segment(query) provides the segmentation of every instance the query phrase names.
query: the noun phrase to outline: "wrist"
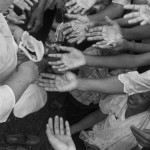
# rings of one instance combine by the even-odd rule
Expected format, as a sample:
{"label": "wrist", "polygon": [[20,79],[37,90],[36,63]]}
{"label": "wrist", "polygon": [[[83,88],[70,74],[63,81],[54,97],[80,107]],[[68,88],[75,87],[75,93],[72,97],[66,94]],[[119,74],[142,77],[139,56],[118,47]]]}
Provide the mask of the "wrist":
{"label": "wrist", "polygon": [[77,88],[76,89],[81,91],[85,91],[86,87],[85,82],[86,84],[85,79],[79,79],[78,77],[77,82]]}

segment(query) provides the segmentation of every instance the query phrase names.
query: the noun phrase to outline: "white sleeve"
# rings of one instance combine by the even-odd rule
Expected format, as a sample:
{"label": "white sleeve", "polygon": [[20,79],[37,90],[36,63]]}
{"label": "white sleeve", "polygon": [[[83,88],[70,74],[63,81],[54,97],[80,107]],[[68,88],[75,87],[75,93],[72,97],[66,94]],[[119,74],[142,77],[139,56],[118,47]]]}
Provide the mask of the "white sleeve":
{"label": "white sleeve", "polygon": [[124,85],[124,92],[130,95],[138,93],[142,93],[145,92],[150,91],[150,70],[146,72],[145,72],[141,74],[140,75],[137,71],[131,72],[126,73],[128,74],[122,74],[118,76],[118,78]]}
{"label": "white sleeve", "polygon": [[123,5],[130,4],[131,4],[131,0],[112,0],[112,3],[115,3]]}
{"label": "white sleeve", "polygon": [[7,85],[2,85],[4,86],[0,86],[0,123],[5,122],[6,122],[11,112],[15,105],[15,96],[11,88]]}

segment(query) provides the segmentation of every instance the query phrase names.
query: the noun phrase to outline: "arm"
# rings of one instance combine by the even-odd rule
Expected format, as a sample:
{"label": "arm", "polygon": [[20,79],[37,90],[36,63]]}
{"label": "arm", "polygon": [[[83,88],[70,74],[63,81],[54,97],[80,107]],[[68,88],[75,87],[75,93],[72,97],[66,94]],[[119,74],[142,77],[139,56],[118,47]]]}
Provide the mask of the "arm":
{"label": "arm", "polygon": [[[86,61],[86,65],[91,66],[97,66],[111,68],[133,68],[141,66],[145,66],[150,64],[150,59],[149,61],[150,55],[150,53],[143,53],[145,54],[133,55],[128,54],[113,56],[95,56],[85,55]],[[150,49],[150,44],[149,47]]]}
{"label": "arm", "polygon": [[85,129],[87,129],[93,126],[99,122],[103,120],[107,117],[107,114],[103,114],[100,109],[97,110],[87,116],[77,123],[71,126],[71,134],[74,134]]}
{"label": "arm", "polygon": [[145,25],[143,26],[136,26],[132,28],[124,28],[123,31],[123,37],[128,40],[138,40],[149,39],[150,37],[150,33],[146,31],[149,31],[150,29],[150,25]]}
{"label": "arm", "polygon": [[118,18],[121,17],[122,13],[124,12],[123,5],[113,3],[108,6],[103,10],[98,13],[93,15],[89,15],[88,17],[90,21],[104,21],[105,20],[105,16],[107,16],[111,18],[112,19]]}

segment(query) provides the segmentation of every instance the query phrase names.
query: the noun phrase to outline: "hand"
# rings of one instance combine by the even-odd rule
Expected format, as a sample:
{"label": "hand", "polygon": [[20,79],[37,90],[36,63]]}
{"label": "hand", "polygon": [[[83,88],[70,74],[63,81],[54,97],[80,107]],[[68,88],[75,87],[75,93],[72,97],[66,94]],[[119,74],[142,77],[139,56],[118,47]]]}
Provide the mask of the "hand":
{"label": "hand", "polygon": [[86,16],[74,15],[68,14],[67,17],[68,15],[70,19],[75,19],[69,22],[64,24],[63,27],[64,32],[63,33],[66,37],[67,35],[66,39],[68,39],[68,42],[71,43],[75,43],[79,44],[83,42],[86,38],[85,34],[86,32],[86,28],[89,23],[89,21],[87,17]]}
{"label": "hand", "polygon": [[30,18],[28,26],[29,32],[33,32],[34,33],[38,32],[43,25],[43,17],[44,13],[43,10],[42,10],[38,7],[32,12],[31,17],[32,18]]}
{"label": "hand", "polygon": [[71,7],[68,11],[68,13],[72,13],[72,12],[76,13],[80,13],[80,11],[82,15],[86,13],[85,12],[91,8],[97,1],[98,0],[70,0],[70,1],[66,3],[66,7]]}
{"label": "hand", "polygon": [[47,91],[54,91],[61,92],[65,92],[73,90],[77,88],[77,80],[76,76],[72,73],[71,72],[67,72],[63,75],[59,75],[49,74],[43,73],[45,74],[41,74],[41,79],[40,77],[38,85],[43,88]]}
{"label": "hand", "polygon": [[17,69],[18,69],[18,72],[20,72],[25,75],[25,76],[31,84],[32,83],[33,83],[38,80],[39,74],[37,65],[33,62],[32,61],[28,61],[26,62],[25,62],[19,65]]}
{"label": "hand", "polygon": [[68,53],[58,54],[49,54],[49,58],[50,57],[60,58],[62,60],[49,62],[50,66],[51,64],[54,69],[58,69],[58,71],[66,71],[70,69],[74,69],[82,66],[86,64],[86,61],[84,56],[82,52],[74,48],[70,47],[63,47],[61,46],[57,48],[60,52],[60,50],[63,51],[67,52]]}
{"label": "hand", "polygon": [[76,150],[74,143],[71,137],[70,128],[68,121],[65,122],[65,130],[64,127],[64,122],[62,118],[59,119],[56,115],[55,119],[54,126],[53,128],[53,123],[52,118],[50,118],[48,123],[47,126],[46,132],[48,137],[48,139],[50,143],[54,149],[55,150]]}
{"label": "hand", "polygon": [[123,44],[123,39],[122,32],[120,27],[116,21],[113,21],[107,17],[106,16],[106,21],[107,25],[97,27],[89,29],[89,33],[87,33],[87,40],[91,41],[95,40],[97,41],[101,41],[97,43],[93,45],[93,46],[101,48],[108,49],[115,48]]}
{"label": "hand", "polygon": [[131,24],[138,23],[142,24],[140,25],[150,24],[150,6],[148,5],[126,5],[125,4],[124,9],[127,9],[132,10],[137,12],[132,12],[124,16],[124,18],[129,19],[128,23]]}
{"label": "hand", "polygon": [[148,148],[150,148],[150,129],[146,129],[142,130],[139,129],[134,126],[131,126],[131,130],[137,141],[141,146]]}
{"label": "hand", "polygon": [[19,8],[24,11],[25,10],[30,11],[32,6],[35,4],[33,3],[38,3],[38,0],[14,0],[13,3],[13,4]]}
{"label": "hand", "polygon": [[8,22],[8,24],[12,33],[12,35],[13,35],[15,40],[18,45],[19,45],[20,41],[21,41],[21,37],[22,37],[24,31],[18,26],[10,22]]}
{"label": "hand", "polygon": [[13,9],[10,8],[8,11],[8,15],[6,15],[6,19],[10,22],[14,23],[15,24],[24,24],[26,19],[26,16],[23,12],[23,14],[19,16],[15,13]]}

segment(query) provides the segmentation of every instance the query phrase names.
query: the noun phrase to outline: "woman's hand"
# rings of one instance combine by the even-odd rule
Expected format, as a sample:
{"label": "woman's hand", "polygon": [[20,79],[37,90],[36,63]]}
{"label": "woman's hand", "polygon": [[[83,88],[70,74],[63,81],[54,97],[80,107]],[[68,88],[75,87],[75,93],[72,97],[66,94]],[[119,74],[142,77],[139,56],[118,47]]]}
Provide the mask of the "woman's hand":
{"label": "woman's hand", "polygon": [[124,17],[125,19],[129,19],[128,23],[130,24],[139,23],[142,25],[150,24],[150,6],[148,5],[126,5],[125,4],[124,9],[126,9],[130,10],[135,11],[128,14],[127,13]]}
{"label": "woman's hand", "polygon": [[59,118],[57,115],[55,118],[54,124],[53,126],[53,121],[51,117],[49,120],[49,122],[48,122],[46,131],[48,139],[50,143],[54,149],[55,150],[76,150],[74,143],[71,137],[70,128],[68,121],[65,122],[65,129],[64,127],[64,123],[63,118]]}
{"label": "woman's hand", "polygon": [[136,139],[138,143],[139,144],[144,147],[149,148],[150,148],[150,129],[146,129],[142,130],[139,129],[134,126],[131,126],[131,130]]}
{"label": "woman's hand", "polygon": [[49,54],[49,57],[53,57],[61,59],[59,61],[55,61],[49,62],[50,66],[51,64],[54,69],[58,69],[58,71],[65,71],[77,68],[82,66],[86,64],[86,60],[82,52],[74,48],[70,47],[65,47],[61,46],[56,48],[59,49],[57,50],[61,51],[59,50],[64,51],[68,53],[58,54]]}
{"label": "woman's hand", "polygon": [[46,73],[40,74],[41,75],[41,79],[40,77],[38,85],[43,88],[47,91],[54,91],[61,92],[65,92],[73,90],[77,88],[78,81],[76,77],[73,73],[69,72],[64,73],[66,74],[62,74],[58,75]]}

